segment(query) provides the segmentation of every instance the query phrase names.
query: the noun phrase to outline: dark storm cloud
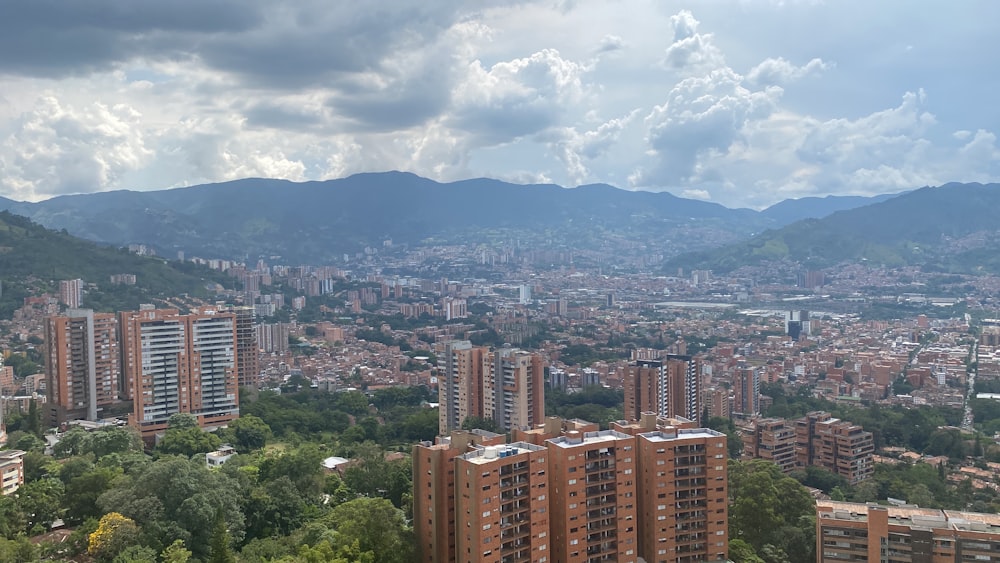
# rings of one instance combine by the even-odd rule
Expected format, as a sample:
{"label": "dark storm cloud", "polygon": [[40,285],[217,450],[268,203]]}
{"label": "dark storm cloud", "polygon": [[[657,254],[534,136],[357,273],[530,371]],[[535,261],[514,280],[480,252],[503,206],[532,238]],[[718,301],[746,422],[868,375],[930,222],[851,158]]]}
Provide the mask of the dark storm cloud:
{"label": "dark storm cloud", "polygon": [[0,72],[38,76],[54,76],[83,73],[111,66],[138,56],[182,56],[192,45],[191,38],[202,34],[242,32],[261,23],[262,14],[257,3],[237,0],[85,0],[66,2],[58,0],[8,0],[0,4]]}
{"label": "dark storm cloud", "polygon": [[397,0],[369,3],[304,1],[284,4],[249,0],[13,0],[0,2],[0,72],[37,76],[56,76],[101,70],[135,58],[183,60],[196,59],[215,70],[236,74],[247,85],[281,88],[328,85],[344,74],[379,70],[386,57],[401,50],[420,48],[467,13],[456,0],[425,3]]}

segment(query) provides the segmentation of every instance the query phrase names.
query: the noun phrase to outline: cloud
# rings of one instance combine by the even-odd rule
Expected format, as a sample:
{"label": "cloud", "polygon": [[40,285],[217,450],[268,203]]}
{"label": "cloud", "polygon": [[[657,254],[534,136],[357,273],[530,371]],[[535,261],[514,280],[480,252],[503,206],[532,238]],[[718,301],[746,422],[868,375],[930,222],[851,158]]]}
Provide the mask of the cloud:
{"label": "cloud", "polygon": [[624,49],[626,45],[624,40],[619,36],[611,34],[603,36],[599,43],[596,52],[599,54],[606,54],[616,52]]}
{"label": "cloud", "polygon": [[742,77],[728,68],[713,71],[704,76],[684,78],[670,91],[664,104],[656,106],[645,118],[648,145],[658,160],[654,167],[633,176],[633,184],[640,186],[680,186],[706,179],[700,172],[699,160],[706,156],[714,158],[727,153],[749,121],[763,119],[773,112],[783,92],[777,86],[753,92],[742,85]]}
{"label": "cloud", "polygon": [[549,146],[558,159],[563,163],[571,183],[578,185],[594,180],[586,163],[601,156],[611,148],[618,140],[621,133],[634,119],[638,114],[640,110],[634,110],[625,116],[609,120],[601,124],[595,129],[579,132],[573,127],[567,127],[553,133]]}
{"label": "cloud", "polygon": [[686,189],[681,192],[681,196],[686,198],[707,201],[711,201],[711,195],[709,191],[702,189]]}
{"label": "cloud", "polygon": [[51,76],[79,74],[110,68],[120,63],[140,57],[171,57],[188,58],[191,47],[198,45],[190,38],[244,32],[261,24],[263,15],[260,2],[236,0],[179,0],[168,2],[152,0],[95,0],[66,3],[55,0],[11,0],[4,3],[3,15],[0,19],[0,73]]}
{"label": "cloud", "polygon": [[563,113],[582,98],[583,88],[581,77],[587,68],[582,65],[563,58],[557,50],[547,49],[527,57],[496,63],[487,70],[478,59],[469,66],[467,78],[452,92],[454,104],[447,119],[447,125],[475,136],[477,146],[488,146],[508,142],[543,131],[556,124]]}
{"label": "cloud", "polygon": [[750,86],[761,87],[772,85],[784,85],[807,76],[819,73],[830,68],[832,64],[825,62],[818,58],[811,59],[806,65],[796,66],[783,58],[768,58],[750,70],[745,79]]}
{"label": "cloud", "polygon": [[690,11],[683,10],[670,18],[673,31],[673,41],[666,51],[663,63],[667,68],[691,72],[698,72],[723,66],[725,62],[722,53],[714,44],[712,34],[702,34],[696,33],[700,23]]}
{"label": "cloud", "polygon": [[123,175],[146,164],[152,155],[139,128],[135,126],[142,117],[135,109],[125,105],[109,106],[97,103],[81,108],[63,105],[55,96],[49,95],[40,99],[34,109],[20,118],[14,131],[0,144],[0,184],[8,194],[17,199],[33,200],[43,196],[94,191],[95,186],[104,189],[119,186]]}

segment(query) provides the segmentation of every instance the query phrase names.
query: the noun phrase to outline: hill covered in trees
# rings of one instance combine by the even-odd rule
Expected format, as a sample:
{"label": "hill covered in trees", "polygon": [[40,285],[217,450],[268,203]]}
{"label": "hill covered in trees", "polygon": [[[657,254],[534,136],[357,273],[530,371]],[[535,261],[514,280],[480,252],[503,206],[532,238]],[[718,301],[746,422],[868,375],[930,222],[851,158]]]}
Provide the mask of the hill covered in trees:
{"label": "hill covered in trees", "polygon": [[[78,278],[96,286],[88,290],[84,306],[101,310],[130,309],[155,298],[176,296],[184,293],[206,297],[217,283],[233,283],[222,274],[194,264],[173,262],[158,258],[139,256],[125,250],[104,246],[72,236],[65,232],[49,230],[25,218],[2,210],[0,214],[0,280],[2,287],[0,298],[0,316],[8,318],[13,309],[21,306],[24,297],[36,290],[53,291],[58,289],[57,281]],[[135,274],[136,285],[114,285],[110,280],[114,274]]]}
{"label": "hill covered in trees", "polygon": [[788,260],[819,268],[846,261],[864,262],[887,266],[920,265],[937,271],[970,273],[985,272],[1000,273],[1000,257],[994,250],[1000,239],[1000,219],[994,211],[1000,204],[1000,185],[972,183],[923,188],[874,204],[838,212],[821,219],[806,219],[778,229],[768,230],[746,241],[720,248],[694,252],[679,256],[667,266],[668,271],[679,266],[710,269],[720,272],[771,261]]}

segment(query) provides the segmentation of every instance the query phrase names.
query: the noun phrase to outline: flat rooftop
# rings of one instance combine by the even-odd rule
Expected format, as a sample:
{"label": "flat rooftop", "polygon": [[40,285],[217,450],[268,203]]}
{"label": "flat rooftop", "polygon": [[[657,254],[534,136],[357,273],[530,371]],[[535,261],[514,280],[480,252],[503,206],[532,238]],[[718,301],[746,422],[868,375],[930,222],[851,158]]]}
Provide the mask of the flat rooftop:
{"label": "flat rooftop", "polygon": [[515,456],[520,454],[543,451],[547,448],[524,442],[513,442],[515,443],[501,445],[481,447],[457,457],[475,464],[484,464],[496,462],[497,460]]}

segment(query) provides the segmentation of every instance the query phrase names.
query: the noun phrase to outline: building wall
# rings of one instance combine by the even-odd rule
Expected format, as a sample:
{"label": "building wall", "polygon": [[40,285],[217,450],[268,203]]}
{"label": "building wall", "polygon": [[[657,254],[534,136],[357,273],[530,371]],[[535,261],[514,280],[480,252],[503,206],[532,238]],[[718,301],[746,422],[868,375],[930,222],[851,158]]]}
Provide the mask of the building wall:
{"label": "building wall", "polygon": [[903,507],[889,507],[821,500],[817,502],[816,535],[817,563],[851,560],[938,563],[961,561],[995,561],[1000,550],[1000,515]]}
{"label": "building wall", "polygon": [[455,542],[455,472],[454,461],[457,456],[467,453],[473,447],[493,446],[504,444],[504,436],[480,430],[470,432],[460,431],[453,432],[450,437],[441,439],[435,445],[426,442],[415,445],[412,452],[413,466],[413,523],[420,561],[427,563],[452,563],[456,561]]}
{"label": "building wall", "polygon": [[46,387],[48,395],[49,422],[55,426],[67,421],[81,419],[96,420],[100,409],[118,401],[119,354],[116,319],[112,314],[95,313],[90,310],[69,309],[66,315],[47,318],[45,322],[45,345]]}
{"label": "building wall", "polygon": [[639,538],[639,554],[649,563],[675,563],[687,561],[725,561],[728,551],[728,499],[726,465],[727,451],[725,434],[705,429],[666,429],[637,435],[639,482],[638,488],[640,533]]}
{"label": "building wall", "polygon": [[491,446],[459,456],[455,462],[456,518],[456,545],[457,561],[464,563],[500,563],[510,561],[528,561],[540,563],[550,561],[548,507],[549,482],[546,447],[520,442],[505,445]]}
{"label": "building wall", "polygon": [[552,493],[550,507],[550,524],[553,561],[576,562],[595,560],[617,561],[622,563],[635,562],[638,557],[637,486],[635,437],[615,431],[604,431],[584,434],[572,430],[564,436],[549,440],[550,460],[549,464]]}
{"label": "building wall", "polygon": [[5,450],[0,453],[0,495],[5,496],[12,494],[17,491],[24,482],[24,475],[23,458],[26,452],[19,450]]}

